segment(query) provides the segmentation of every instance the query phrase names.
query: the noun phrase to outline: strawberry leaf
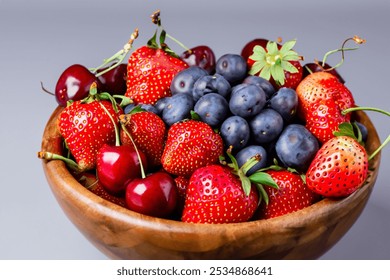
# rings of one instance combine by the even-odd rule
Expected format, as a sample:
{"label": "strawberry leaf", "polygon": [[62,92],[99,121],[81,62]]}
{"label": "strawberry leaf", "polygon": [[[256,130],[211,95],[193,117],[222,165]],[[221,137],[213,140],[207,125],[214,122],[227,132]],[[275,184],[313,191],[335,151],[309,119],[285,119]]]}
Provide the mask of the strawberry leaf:
{"label": "strawberry leaf", "polygon": [[266,63],[264,60],[259,60],[254,63],[249,71],[250,76],[251,75],[254,75],[258,73],[265,67]]}
{"label": "strawberry leaf", "polygon": [[335,136],[348,136],[354,139],[358,140],[355,134],[352,124],[349,122],[343,122],[345,123],[341,123],[338,128],[340,129],[338,131],[334,131],[333,134]]}
{"label": "strawberry leaf", "polygon": [[295,46],[296,42],[296,40],[292,40],[285,42],[281,48],[280,51],[280,53],[284,54],[290,51]]}
{"label": "strawberry leaf", "polygon": [[267,173],[258,171],[249,176],[250,181],[254,183],[266,185],[274,188],[278,189],[278,186],[272,177]]}

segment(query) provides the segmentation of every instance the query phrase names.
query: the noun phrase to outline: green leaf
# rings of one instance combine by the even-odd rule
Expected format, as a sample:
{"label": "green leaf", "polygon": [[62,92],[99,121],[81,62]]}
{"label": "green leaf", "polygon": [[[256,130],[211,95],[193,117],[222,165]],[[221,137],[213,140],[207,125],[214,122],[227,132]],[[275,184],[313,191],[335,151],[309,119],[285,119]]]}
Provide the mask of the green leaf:
{"label": "green leaf", "polygon": [[290,51],[284,54],[283,55],[283,60],[288,61],[296,61],[300,60],[301,57],[294,51]]}
{"label": "green leaf", "polygon": [[253,173],[250,177],[249,175],[249,180],[254,183],[263,184],[278,189],[278,186],[272,177],[268,173],[264,172],[258,172],[260,171]]}
{"label": "green leaf", "polygon": [[261,199],[262,201],[263,199],[266,204],[267,206],[269,203],[269,198],[267,193],[264,188],[262,184],[256,184],[259,194],[259,205],[261,201]]}
{"label": "green leaf", "polygon": [[271,74],[276,83],[283,85],[285,82],[285,76],[284,71],[281,65],[282,64],[276,64],[271,67]]}
{"label": "green leaf", "polygon": [[156,30],[152,38],[147,42],[147,46],[151,48],[158,49],[159,47],[157,43],[157,30]]}
{"label": "green leaf", "polygon": [[281,53],[283,54],[289,51],[295,46],[296,42],[296,40],[292,40],[285,42],[282,46],[280,50]]}
{"label": "green leaf", "polygon": [[267,65],[265,65],[261,71],[259,76],[267,80],[270,80],[271,76],[271,66]]}
{"label": "green leaf", "polygon": [[349,122],[343,122],[345,123],[341,123],[338,128],[339,128],[339,131],[334,131],[333,134],[335,136],[348,136],[357,140],[357,138],[354,131],[352,124]]}
{"label": "green leaf", "polygon": [[264,58],[266,54],[266,50],[262,47],[258,45],[256,45],[253,49],[253,54],[250,56],[249,57],[250,59],[255,60],[264,59]]}
{"label": "green leaf", "polygon": [[279,53],[279,49],[278,48],[277,43],[273,42],[274,41],[269,41],[266,46],[268,54],[273,55],[275,55]]}
{"label": "green leaf", "polygon": [[258,73],[263,69],[266,64],[266,62],[264,61],[256,61],[252,66],[248,73],[251,75],[254,75]]}
{"label": "green leaf", "polygon": [[246,196],[249,196],[251,189],[251,182],[249,178],[244,175],[245,176],[240,176],[240,178],[242,183],[242,187]]}
{"label": "green leaf", "polygon": [[282,61],[281,65],[283,69],[284,70],[290,73],[298,73],[298,69],[292,64],[288,61]]}

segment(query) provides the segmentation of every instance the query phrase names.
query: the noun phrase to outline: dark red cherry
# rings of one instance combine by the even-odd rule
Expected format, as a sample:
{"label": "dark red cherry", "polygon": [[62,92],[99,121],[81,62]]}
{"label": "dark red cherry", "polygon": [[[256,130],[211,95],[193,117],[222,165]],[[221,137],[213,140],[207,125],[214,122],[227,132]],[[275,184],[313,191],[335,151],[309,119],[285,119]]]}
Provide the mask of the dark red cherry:
{"label": "dark red cherry", "polygon": [[151,174],[144,178],[131,180],[127,185],[125,198],[127,206],[129,209],[139,213],[155,217],[165,218],[172,214],[176,207],[178,200],[178,193],[174,179],[167,173],[163,171],[159,171]]}
{"label": "dark red cherry", "polygon": [[[125,191],[127,182],[136,178],[141,178],[141,168],[139,159],[136,151],[133,146],[127,145],[114,146],[105,145],[98,151],[97,158],[97,166],[96,170],[99,181],[107,191],[114,194],[118,194]],[[147,160],[145,155],[142,151],[138,151],[145,171],[147,168]]]}
{"label": "dark red cherry", "polygon": [[93,73],[91,72],[85,67],[79,64],[74,64],[65,69],[58,79],[55,90],[55,95],[57,102],[60,106],[66,106],[69,99],[74,101],[83,99],[89,95],[90,88],[93,83],[97,83],[99,89],[100,87],[100,83]]}
{"label": "dark red cherry", "polygon": [[[316,62],[318,63],[311,62],[313,63],[308,63],[304,65],[303,70],[303,78],[309,75],[310,73],[319,72],[332,68],[331,67],[329,64],[325,63],[323,67],[322,64],[322,62]],[[333,75],[337,77],[340,82],[344,84],[345,82],[345,81],[337,71],[336,69],[326,71]]]}
{"label": "dark red cherry", "polygon": [[[103,74],[99,75],[99,72],[97,75],[102,85],[102,91],[108,92],[112,95],[124,95],[126,91],[127,68],[127,64],[122,63],[107,72]],[[104,68],[99,71],[100,73],[108,68]]]}
{"label": "dark red cherry", "polygon": [[253,53],[253,48],[257,45],[262,46],[260,47],[266,48],[266,46],[269,41],[268,39],[260,38],[256,38],[246,44],[243,48],[241,52],[241,56],[247,61],[250,55],[251,56]]}
{"label": "dark red cherry", "polygon": [[180,58],[186,62],[189,66],[198,66],[204,69],[210,74],[215,72],[215,68],[216,62],[215,55],[213,51],[210,47],[204,45],[200,45],[190,49],[184,52],[180,55]]}

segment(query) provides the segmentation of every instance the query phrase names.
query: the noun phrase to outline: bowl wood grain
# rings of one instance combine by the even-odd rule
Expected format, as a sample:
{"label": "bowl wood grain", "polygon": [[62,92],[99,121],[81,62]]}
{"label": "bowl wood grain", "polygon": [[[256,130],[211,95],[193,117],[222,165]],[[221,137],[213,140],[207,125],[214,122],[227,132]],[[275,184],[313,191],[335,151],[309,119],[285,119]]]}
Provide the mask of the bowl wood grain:
{"label": "bowl wood grain", "polygon": [[[356,221],[366,205],[377,177],[380,161],[380,153],[370,163],[369,177],[363,187],[347,198],[341,199],[325,199],[305,209],[283,216],[267,220],[262,220],[236,224],[212,225],[188,224],[177,221],[155,218],[136,213],[105,200],[94,194],[81,185],[68,170],[63,162],[58,160],[47,161],[43,159],[43,169],[52,192],[66,215],[90,242],[110,258],[115,259],[316,259],[326,252],[340,240]],[[44,130],[42,141],[42,150],[62,154],[62,139],[57,128],[57,117],[63,108],[58,107],[51,116]],[[369,155],[381,144],[374,126],[364,112],[358,112],[355,117],[368,128],[369,136],[366,146]]]}

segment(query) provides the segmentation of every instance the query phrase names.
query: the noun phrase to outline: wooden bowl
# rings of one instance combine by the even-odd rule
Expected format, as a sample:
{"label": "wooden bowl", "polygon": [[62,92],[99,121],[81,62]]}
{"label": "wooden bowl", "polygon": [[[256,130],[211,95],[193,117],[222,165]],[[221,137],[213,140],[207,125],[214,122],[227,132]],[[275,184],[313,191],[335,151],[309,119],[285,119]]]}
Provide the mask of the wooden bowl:
{"label": "wooden bowl", "polygon": [[[355,222],[365,207],[377,177],[380,160],[380,153],[370,163],[370,174],[364,186],[347,198],[337,200],[325,199],[305,209],[283,216],[267,220],[261,220],[235,224],[212,225],[202,224],[189,224],[177,221],[155,218],[136,213],[100,198],[81,185],[70,173],[63,162],[58,160],[47,161],[43,160],[43,168],[52,191],[66,215],[90,242],[110,258],[117,259],[316,259],[336,244]],[[62,141],[56,126],[56,119],[63,108],[57,108],[51,116],[44,131],[42,145],[42,150],[58,153],[62,153]],[[365,113],[359,112],[356,117],[367,126],[369,133],[367,148],[369,155],[381,144],[375,128]]]}

